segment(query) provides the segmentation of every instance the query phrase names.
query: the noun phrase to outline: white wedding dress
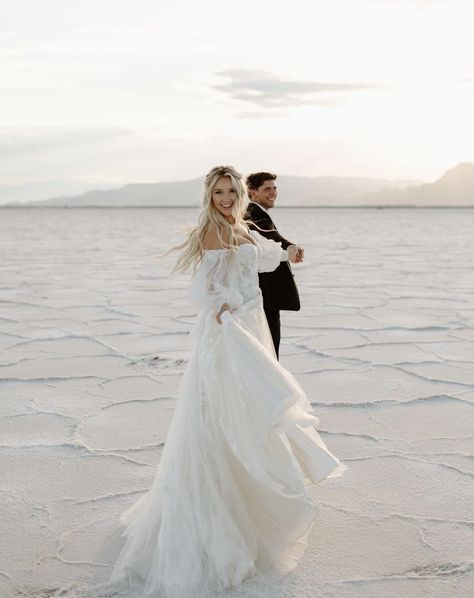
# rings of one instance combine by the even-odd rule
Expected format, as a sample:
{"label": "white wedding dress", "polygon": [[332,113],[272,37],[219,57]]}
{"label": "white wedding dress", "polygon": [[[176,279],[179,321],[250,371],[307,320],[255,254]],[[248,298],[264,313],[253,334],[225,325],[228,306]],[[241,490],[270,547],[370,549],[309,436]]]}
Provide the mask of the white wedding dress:
{"label": "white wedding dress", "polygon": [[[318,422],[301,386],[277,361],[265,316],[258,281],[258,272],[272,271],[288,256],[280,245],[252,231],[256,245],[247,242],[237,249],[207,250],[192,281],[191,296],[202,307],[193,334],[194,347],[180,386],[176,408],[155,479],[149,491],[121,516],[125,541],[112,573],[111,581],[125,580],[144,595],[171,598],[194,598],[240,584],[245,578],[268,570],[289,571],[304,551],[305,539],[319,510],[308,492],[307,484],[340,475],[346,468],[327,448],[314,427]],[[225,302],[231,306],[232,313],[224,312],[221,325],[216,320],[216,313]]]}

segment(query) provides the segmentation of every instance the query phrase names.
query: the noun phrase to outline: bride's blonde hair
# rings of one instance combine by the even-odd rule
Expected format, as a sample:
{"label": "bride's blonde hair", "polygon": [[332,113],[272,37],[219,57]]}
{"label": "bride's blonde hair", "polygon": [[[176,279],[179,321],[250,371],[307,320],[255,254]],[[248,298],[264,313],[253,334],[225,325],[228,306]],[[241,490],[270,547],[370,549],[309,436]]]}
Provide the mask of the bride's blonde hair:
{"label": "bride's blonde hair", "polygon": [[238,248],[238,240],[235,229],[213,205],[212,196],[217,181],[222,177],[229,177],[237,196],[232,208],[232,215],[237,225],[244,223],[243,219],[247,208],[247,199],[245,186],[241,175],[233,166],[217,166],[210,170],[205,178],[204,191],[202,201],[202,208],[198,218],[198,225],[187,230],[188,239],[182,244],[173,249],[183,249],[172,271],[185,272],[192,268],[194,270],[201,260],[205,249],[203,241],[211,225],[215,227],[220,245],[224,248]]}

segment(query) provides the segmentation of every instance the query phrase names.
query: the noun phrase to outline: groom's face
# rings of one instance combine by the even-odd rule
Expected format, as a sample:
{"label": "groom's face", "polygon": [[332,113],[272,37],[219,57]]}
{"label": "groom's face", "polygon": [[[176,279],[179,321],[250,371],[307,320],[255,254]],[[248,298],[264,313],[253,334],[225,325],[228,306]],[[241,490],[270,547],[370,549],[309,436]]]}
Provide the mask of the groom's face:
{"label": "groom's face", "polygon": [[274,180],[265,180],[262,184],[258,189],[250,191],[251,199],[268,210],[273,207],[277,196],[277,188],[275,184]]}

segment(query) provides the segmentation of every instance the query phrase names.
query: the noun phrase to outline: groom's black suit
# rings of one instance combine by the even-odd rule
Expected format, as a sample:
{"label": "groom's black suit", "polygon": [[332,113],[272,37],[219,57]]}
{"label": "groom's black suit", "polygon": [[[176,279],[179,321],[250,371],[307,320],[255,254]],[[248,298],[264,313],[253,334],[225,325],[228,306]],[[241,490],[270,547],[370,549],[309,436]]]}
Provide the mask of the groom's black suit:
{"label": "groom's black suit", "polygon": [[[300,307],[299,295],[289,261],[287,261],[281,263],[273,272],[259,273],[259,284],[262,292],[264,309],[272,336],[277,356],[279,355],[280,331],[280,309],[298,311]],[[268,213],[256,203],[250,201],[245,218],[248,222],[250,228],[258,232],[265,237],[281,243],[283,249],[287,249],[292,243],[280,235]]]}

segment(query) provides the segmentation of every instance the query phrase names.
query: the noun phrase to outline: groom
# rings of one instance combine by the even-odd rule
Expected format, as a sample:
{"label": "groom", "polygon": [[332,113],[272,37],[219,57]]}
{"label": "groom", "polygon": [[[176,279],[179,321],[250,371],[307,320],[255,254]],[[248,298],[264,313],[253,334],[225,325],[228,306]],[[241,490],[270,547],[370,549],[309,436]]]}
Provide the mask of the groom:
{"label": "groom", "polygon": [[[296,252],[294,245],[279,234],[267,210],[273,208],[277,193],[277,188],[274,182],[278,175],[266,172],[258,172],[248,176],[246,182],[250,200],[245,218],[249,223],[249,227],[258,232],[263,236],[281,243],[283,249],[287,249],[292,246],[293,251],[289,252],[291,262],[296,263],[303,261],[303,249],[298,247]],[[298,292],[289,262],[281,262],[274,272],[259,273],[259,282],[263,297],[264,309],[271,333],[277,357],[279,357],[280,331],[280,309],[296,311],[300,310],[300,302]]]}

